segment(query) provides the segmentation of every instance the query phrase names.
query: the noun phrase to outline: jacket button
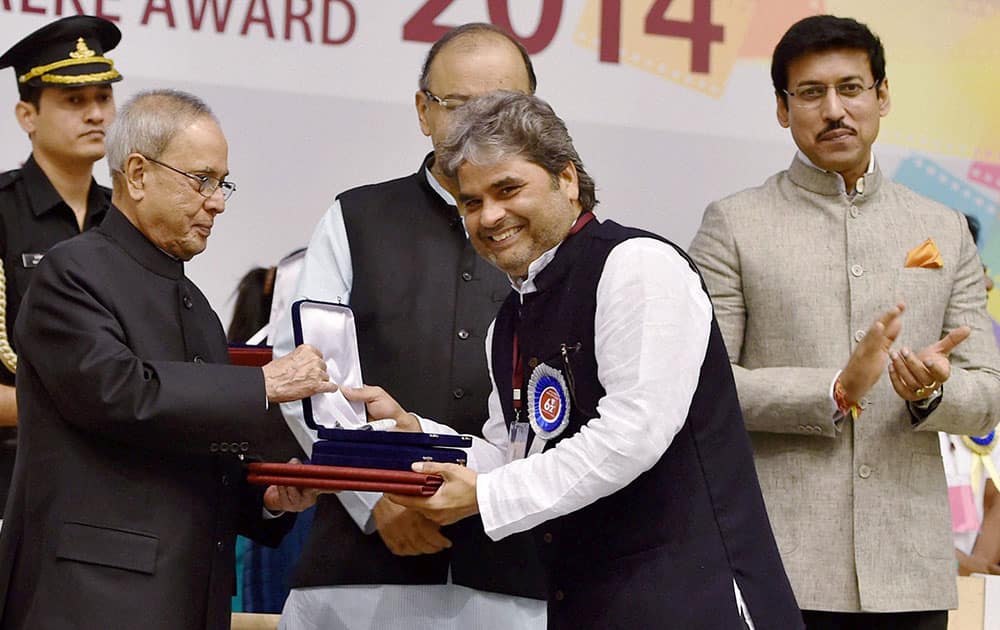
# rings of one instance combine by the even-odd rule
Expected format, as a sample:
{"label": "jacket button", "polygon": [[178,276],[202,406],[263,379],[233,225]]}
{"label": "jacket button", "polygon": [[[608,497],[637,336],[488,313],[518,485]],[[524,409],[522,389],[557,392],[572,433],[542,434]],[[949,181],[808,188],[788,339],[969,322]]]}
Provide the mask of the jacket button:
{"label": "jacket button", "polygon": [[469,338],[470,334],[468,330],[463,328],[464,329],[460,329],[457,333],[458,338],[464,340]]}
{"label": "jacket button", "polygon": [[860,277],[864,274],[864,269],[862,265],[858,264],[853,264],[850,269],[850,273],[855,277]]}
{"label": "jacket button", "polygon": [[185,294],[182,299],[182,302],[185,308],[189,310],[193,308],[193,302],[190,297],[189,295]]}
{"label": "jacket button", "polygon": [[861,342],[863,338],[864,338],[866,334],[866,330],[857,330],[854,334],[854,338],[856,342]]}
{"label": "jacket button", "polygon": [[467,282],[472,280],[473,276],[470,272],[466,271],[461,274],[462,279]]}
{"label": "jacket button", "polygon": [[456,388],[453,392],[453,397],[456,399],[460,399],[464,397],[465,393],[463,389],[461,388]]}
{"label": "jacket button", "polygon": [[542,537],[544,542],[547,543],[551,543],[553,539],[553,535],[549,532],[545,532]]}
{"label": "jacket button", "polygon": [[221,478],[221,482],[222,486],[227,487],[229,486],[229,476],[225,474],[223,474]]}
{"label": "jacket button", "polygon": [[859,466],[858,471],[859,476],[864,479],[868,479],[871,475],[872,471],[868,465],[863,464]]}
{"label": "jacket button", "polygon": [[198,364],[204,363],[204,359],[199,355],[195,355],[192,359],[194,363],[200,363]]}
{"label": "jacket button", "polygon": [[556,600],[559,601],[563,601],[565,598],[565,593],[561,590],[556,590],[554,595]]}
{"label": "jacket button", "polygon": [[864,397],[859,401],[859,405],[862,410],[867,409],[871,404],[870,398]]}
{"label": "jacket button", "polygon": [[851,205],[849,213],[852,218],[856,218],[858,217],[860,213],[858,207],[855,205]]}
{"label": "jacket button", "polygon": [[224,542],[220,540],[216,542],[216,548],[219,552],[223,551],[225,547]]}
{"label": "jacket button", "polygon": [[538,358],[533,357],[529,359],[528,363],[528,367],[532,369],[536,368],[538,366],[539,362]]}

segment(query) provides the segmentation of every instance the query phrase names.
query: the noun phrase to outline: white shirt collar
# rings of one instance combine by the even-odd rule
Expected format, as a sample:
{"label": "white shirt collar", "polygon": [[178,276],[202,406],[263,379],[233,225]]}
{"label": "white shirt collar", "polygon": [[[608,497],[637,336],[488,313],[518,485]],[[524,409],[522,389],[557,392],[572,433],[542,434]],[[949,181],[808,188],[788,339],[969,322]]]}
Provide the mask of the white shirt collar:
{"label": "white shirt collar", "polygon": [[529,264],[527,276],[522,280],[513,277],[509,277],[513,289],[523,296],[537,291],[534,281],[537,276],[553,259],[557,251],[561,244],[561,242],[545,252]]}
{"label": "white shirt collar", "polygon": [[425,167],[425,172],[426,178],[433,190],[449,205],[457,207],[457,202],[450,192],[439,182],[429,167]]}
{"label": "white shirt collar", "polygon": [[[813,169],[823,172],[831,172],[817,166],[799,149],[796,154],[797,159]],[[873,173],[875,169],[876,159],[873,152],[870,155],[869,164],[865,174],[866,175]],[[847,193],[846,189],[846,185],[842,176],[838,172],[837,174],[840,185],[841,192]]]}

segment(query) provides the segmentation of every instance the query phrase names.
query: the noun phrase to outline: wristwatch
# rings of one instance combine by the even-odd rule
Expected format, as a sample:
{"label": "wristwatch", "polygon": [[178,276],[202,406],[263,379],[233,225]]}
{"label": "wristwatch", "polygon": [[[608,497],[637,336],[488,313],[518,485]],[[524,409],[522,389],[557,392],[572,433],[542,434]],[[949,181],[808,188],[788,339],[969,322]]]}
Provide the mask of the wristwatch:
{"label": "wristwatch", "polygon": [[909,402],[909,406],[912,414],[919,420],[926,419],[937,407],[940,403],[943,396],[943,384],[941,384],[928,396],[923,399]]}

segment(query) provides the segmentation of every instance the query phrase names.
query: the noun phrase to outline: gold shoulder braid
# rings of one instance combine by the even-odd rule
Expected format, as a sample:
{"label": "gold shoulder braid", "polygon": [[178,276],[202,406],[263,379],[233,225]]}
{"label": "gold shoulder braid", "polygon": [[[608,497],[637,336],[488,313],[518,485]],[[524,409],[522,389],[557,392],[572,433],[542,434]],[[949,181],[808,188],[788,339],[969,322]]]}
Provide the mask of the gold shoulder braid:
{"label": "gold shoulder braid", "polygon": [[996,443],[996,435],[995,430],[985,436],[979,437],[962,436],[962,441],[972,454],[972,460],[970,472],[970,481],[974,494],[979,495],[979,480],[981,468],[985,468],[996,487],[1000,490],[1000,475],[993,463],[991,455]]}
{"label": "gold shoulder braid", "polygon": [[0,362],[12,373],[16,373],[17,361],[17,357],[8,340],[6,320],[6,281],[4,268],[2,263],[0,263]]}

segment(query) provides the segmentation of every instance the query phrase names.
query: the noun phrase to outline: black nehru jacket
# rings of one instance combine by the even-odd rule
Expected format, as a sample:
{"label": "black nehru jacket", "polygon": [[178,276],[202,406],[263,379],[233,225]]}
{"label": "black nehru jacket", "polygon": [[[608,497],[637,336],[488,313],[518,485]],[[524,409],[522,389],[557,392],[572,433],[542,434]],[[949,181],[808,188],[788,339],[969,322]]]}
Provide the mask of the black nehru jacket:
{"label": "black nehru jacket", "polygon": [[[736,605],[732,580],[737,582],[758,630],[792,630],[803,625],[775,544],[760,491],[726,349],[713,316],[710,338],[697,389],[684,425],[660,460],[626,487],[575,512],[539,525],[532,531],[548,574],[548,620],[550,629],[608,628],[669,628],[702,629],[743,628]],[[594,346],[597,287],[609,252],[619,243],[634,237],[663,238],[611,222],[593,221],[562,243],[551,263],[535,277],[537,292],[525,295],[523,305],[513,292],[497,315],[492,352],[494,375],[508,427],[514,416],[511,397],[513,333],[517,332],[525,382],[529,382],[532,365],[547,364],[567,375],[561,345],[567,345],[572,401],[568,427],[547,443],[546,450],[577,433],[592,418],[605,391],[599,381]]]}
{"label": "black nehru jacket", "polygon": [[[505,275],[478,256],[470,244],[456,207],[446,203],[427,181],[426,169],[434,157],[430,154],[414,175],[347,191],[338,197],[343,211],[354,276],[350,302],[355,317],[364,382],[384,386],[404,408],[450,425],[460,432],[480,435],[486,417],[490,385],[484,352],[485,336],[496,311],[511,288]],[[292,582],[294,587],[357,584],[440,584],[446,582],[450,560],[453,582],[481,590],[539,598],[544,598],[540,569],[531,539],[523,534],[494,544],[483,534],[481,520],[471,517],[443,531],[455,545],[437,554],[403,557],[392,555],[377,534],[364,535],[334,496],[320,497],[317,514]]]}
{"label": "black nehru jacket", "polygon": [[274,418],[265,407],[264,376],[259,368],[229,366],[223,327],[203,294],[184,274],[184,263],[161,251],[120,212],[112,207],[99,227],[52,248],[36,272],[15,331],[22,351],[18,372],[20,444],[11,493],[0,535],[0,628],[101,630],[122,628],[219,630],[230,627],[230,602],[235,584],[235,538],[237,533],[274,546],[294,524],[294,514],[264,519],[262,487],[246,484],[240,454],[269,436]]}

